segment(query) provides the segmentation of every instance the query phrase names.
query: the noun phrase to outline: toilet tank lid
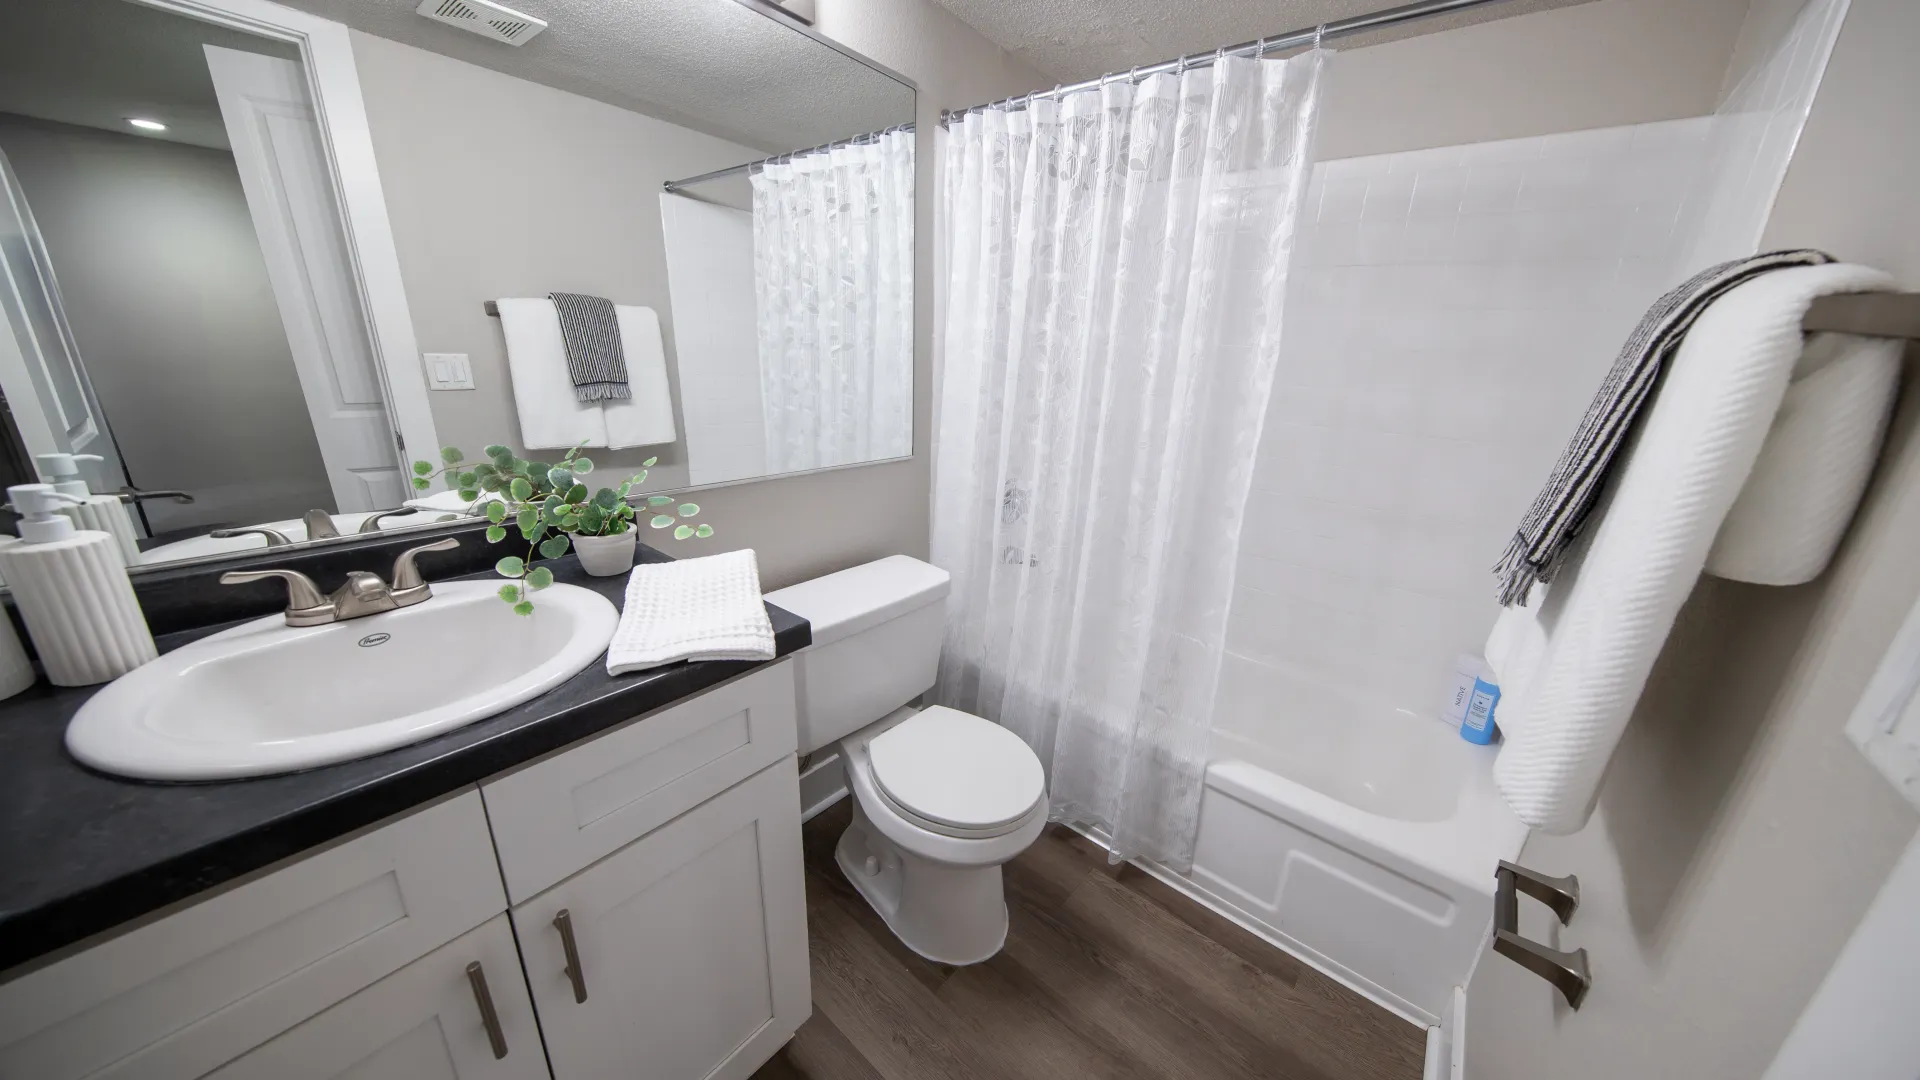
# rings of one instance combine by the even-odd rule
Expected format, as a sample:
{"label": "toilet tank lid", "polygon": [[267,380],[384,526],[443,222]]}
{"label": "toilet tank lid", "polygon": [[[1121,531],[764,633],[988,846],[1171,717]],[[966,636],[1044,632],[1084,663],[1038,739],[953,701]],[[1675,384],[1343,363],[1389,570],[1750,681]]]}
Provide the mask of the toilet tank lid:
{"label": "toilet tank lid", "polygon": [[809,620],[814,645],[823,645],[945,599],[950,588],[947,571],[905,555],[895,555],[790,586],[765,595],[765,601]]}

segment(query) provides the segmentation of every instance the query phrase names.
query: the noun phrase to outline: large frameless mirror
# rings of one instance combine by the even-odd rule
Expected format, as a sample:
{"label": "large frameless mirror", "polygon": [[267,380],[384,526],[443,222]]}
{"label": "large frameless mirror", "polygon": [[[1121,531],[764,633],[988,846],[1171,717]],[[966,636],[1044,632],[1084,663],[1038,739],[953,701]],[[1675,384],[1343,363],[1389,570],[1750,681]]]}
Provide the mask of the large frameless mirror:
{"label": "large frameless mirror", "polygon": [[444,446],[482,463],[489,444],[536,462],[590,454],[600,483],[646,474],[635,494],[688,489],[912,455],[914,89],[903,79],[830,43],[784,12],[730,0],[515,0],[519,10],[390,0],[293,0],[291,7],[350,27],[329,53],[256,0],[0,0],[0,288],[0,484],[81,480],[127,507],[126,556],[135,569],[466,520],[482,510],[441,467]]}

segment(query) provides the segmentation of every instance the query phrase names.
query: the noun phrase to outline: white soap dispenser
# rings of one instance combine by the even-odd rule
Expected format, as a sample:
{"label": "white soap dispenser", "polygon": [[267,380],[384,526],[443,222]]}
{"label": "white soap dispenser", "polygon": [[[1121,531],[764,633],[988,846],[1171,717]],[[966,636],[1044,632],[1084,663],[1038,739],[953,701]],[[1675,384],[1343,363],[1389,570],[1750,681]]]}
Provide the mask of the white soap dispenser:
{"label": "white soap dispenser", "polygon": [[79,471],[78,462],[102,462],[102,456],[89,454],[47,453],[34,456],[41,479],[57,491],[84,500],[78,504],[64,507],[61,512],[74,520],[78,528],[106,532],[113,536],[127,566],[137,566],[141,561],[135,530],[125,502],[118,496],[93,494]]}
{"label": "white soap dispenser", "polygon": [[78,530],[62,510],[81,501],[44,483],[8,487],[11,508],[21,515],[19,542],[0,545],[0,574],[10,586],[32,642],[51,683],[64,686],[80,686],[109,681],[158,656],[114,538],[104,531]]}

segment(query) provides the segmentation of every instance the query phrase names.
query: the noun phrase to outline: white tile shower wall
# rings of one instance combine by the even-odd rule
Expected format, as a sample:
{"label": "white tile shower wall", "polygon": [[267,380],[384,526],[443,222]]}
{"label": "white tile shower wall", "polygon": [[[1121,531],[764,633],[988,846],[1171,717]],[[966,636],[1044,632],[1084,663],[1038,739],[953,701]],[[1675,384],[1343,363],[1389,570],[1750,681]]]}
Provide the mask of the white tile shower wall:
{"label": "white tile shower wall", "polygon": [[1694,240],[1682,257],[1676,281],[1715,263],[1755,253],[1849,4],[1847,0],[1809,0],[1784,35],[1745,72],[1716,111],[1708,167],[1702,174],[1688,217]]}
{"label": "white tile shower wall", "polygon": [[756,330],[751,216],[743,211],[682,196],[660,195],[690,484],[698,486],[766,475],[765,429]]}
{"label": "white tile shower wall", "polygon": [[1326,162],[1316,167],[1298,245],[1281,360],[1245,527],[1218,728],[1271,740],[1277,721],[1296,731],[1340,718],[1288,716],[1298,710],[1428,717],[1435,712],[1442,673],[1458,651],[1477,652],[1495,616],[1490,569],[1615,353],[1645,307],[1673,282],[1673,267],[1692,234],[1679,226],[1686,199],[1706,161],[1712,117]]}

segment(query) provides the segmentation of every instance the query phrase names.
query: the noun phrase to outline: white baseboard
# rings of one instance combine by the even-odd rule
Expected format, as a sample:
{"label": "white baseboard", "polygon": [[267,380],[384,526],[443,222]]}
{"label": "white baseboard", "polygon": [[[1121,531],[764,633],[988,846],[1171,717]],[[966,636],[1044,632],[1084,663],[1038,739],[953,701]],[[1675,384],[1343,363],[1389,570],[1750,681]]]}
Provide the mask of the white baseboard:
{"label": "white baseboard", "polygon": [[800,776],[800,790],[803,822],[811,819],[838,802],[848,794],[842,762],[837,754],[830,754],[812,762]]}

